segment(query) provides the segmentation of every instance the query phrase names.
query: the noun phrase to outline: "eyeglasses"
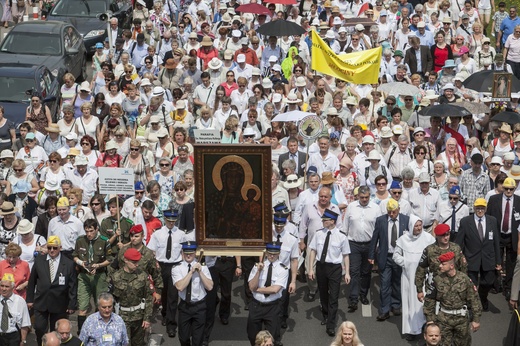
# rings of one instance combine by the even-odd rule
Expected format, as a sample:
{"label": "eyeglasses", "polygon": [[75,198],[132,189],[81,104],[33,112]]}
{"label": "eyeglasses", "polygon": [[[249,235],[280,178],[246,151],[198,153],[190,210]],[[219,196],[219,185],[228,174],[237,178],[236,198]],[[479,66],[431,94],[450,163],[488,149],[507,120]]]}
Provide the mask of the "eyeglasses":
{"label": "eyeglasses", "polygon": [[49,160],[49,163],[56,163],[59,161],[55,160]]}
{"label": "eyeglasses", "polygon": [[101,204],[98,202],[96,203],[94,202],[90,204],[93,206],[98,206]]}
{"label": "eyeglasses", "polygon": [[407,98],[406,97],[405,101],[413,101],[413,99]]}
{"label": "eyeglasses", "polygon": [[250,118],[255,119],[258,117],[256,116],[247,116]]}
{"label": "eyeglasses", "polygon": [[176,193],[177,192],[179,191],[183,191],[186,189],[180,188],[175,188]]}
{"label": "eyeglasses", "polygon": [[230,77],[234,77],[234,74],[228,74],[225,76]]}
{"label": "eyeglasses", "polygon": [[81,143],[81,146],[88,146],[91,144],[87,142],[83,142],[85,143]]}
{"label": "eyeglasses", "polygon": [[139,151],[139,148],[130,148],[131,151],[137,151],[135,152]]}
{"label": "eyeglasses", "polygon": [[394,104],[396,103],[391,103],[387,102],[386,104],[390,106],[396,105]]}
{"label": "eyeglasses", "polygon": [[50,250],[58,250],[59,248],[60,247],[47,246],[47,249]]}
{"label": "eyeglasses", "polygon": [[26,139],[26,142],[29,143],[34,142],[34,140],[30,139]]}
{"label": "eyeglasses", "polygon": [[427,153],[423,152],[419,152],[416,154],[420,155],[424,155]]}
{"label": "eyeglasses", "polygon": [[144,191],[135,191],[136,196],[137,195],[142,194],[144,194]]}
{"label": "eyeglasses", "polygon": [[163,164],[160,164],[160,167],[169,167],[169,164],[167,163]]}
{"label": "eyeglasses", "polygon": [[449,200],[459,200],[459,197],[449,197]]}
{"label": "eyeglasses", "polygon": [[304,72],[300,69],[296,69],[296,70],[293,71],[295,72]]}

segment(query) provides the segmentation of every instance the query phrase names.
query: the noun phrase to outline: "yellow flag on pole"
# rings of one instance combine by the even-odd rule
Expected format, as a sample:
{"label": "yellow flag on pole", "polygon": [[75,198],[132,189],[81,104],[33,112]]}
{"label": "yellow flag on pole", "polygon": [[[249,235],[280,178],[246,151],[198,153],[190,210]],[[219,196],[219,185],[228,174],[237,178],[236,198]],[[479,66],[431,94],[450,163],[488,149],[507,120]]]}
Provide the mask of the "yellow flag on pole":
{"label": "yellow flag on pole", "polygon": [[381,47],[348,54],[336,55],[322,38],[317,34],[315,30],[311,30],[312,48],[312,69],[331,76],[350,82],[357,84],[374,84],[378,83],[379,70],[380,66],[382,51]]}

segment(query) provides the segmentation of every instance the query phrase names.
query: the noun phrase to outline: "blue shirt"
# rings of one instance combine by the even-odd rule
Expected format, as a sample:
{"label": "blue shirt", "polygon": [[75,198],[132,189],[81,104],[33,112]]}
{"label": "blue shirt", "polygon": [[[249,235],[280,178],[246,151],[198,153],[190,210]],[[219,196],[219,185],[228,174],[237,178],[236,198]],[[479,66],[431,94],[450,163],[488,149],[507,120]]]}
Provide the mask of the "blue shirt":
{"label": "blue shirt", "polygon": [[105,322],[98,311],[88,317],[83,325],[79,338],[87,346],[125,346],[129,344],[129,341],[124,320],[118,315],[112,313],[110,320]]}
{"label": "blue shirt", "polygon": [[520,25],[520,17],[516,16],[514,20],[509,17],[505,18],[502,22],[500,27],[500,31],[502,31],[502,36],[501,40],[504,45],[509,35],[512,34],[516,25]]}

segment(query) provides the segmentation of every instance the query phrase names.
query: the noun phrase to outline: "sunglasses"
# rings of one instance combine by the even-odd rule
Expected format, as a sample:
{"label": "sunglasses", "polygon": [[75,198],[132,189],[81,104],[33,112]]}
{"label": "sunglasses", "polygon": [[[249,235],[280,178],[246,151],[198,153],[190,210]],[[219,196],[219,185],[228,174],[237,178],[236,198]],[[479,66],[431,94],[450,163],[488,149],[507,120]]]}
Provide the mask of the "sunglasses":
{"label": "sunglasses", "polygon": [[21,169],[12,169],[16,172],[22,172],[25,170]]}
{"label": "sunglasses", "polygon": [[131,151],[137,151],[135,152],[139,151],[139,148],[130,148]]}
{"label": "sunglasses", "polygon": [[58,250],[59,248],[60,247],[56,247],[48,246],[47,249],[50,250]]}
{"label": "sunglasses", "polygon": [[30,139],[26,139],[26,142],[29,143],[34,142],[34,140]]}
{"label": "sunglasses", "polygon": [[70,155],[66,158],[71,159],[75,159],[75,155]]}
{"label": "sunglasses", "polygon": [[298,182],[298,179],[289,180],[288,178],[287,182],[289,183],[293,183]]}
{"label": "sunglasses", "polygon": [[394,103],[387,103],[389,102],[385,103],[390,106],[392,106],[396,104]]}
{"label": "sunglasses", "polygon": [[175,191],[184,191],[184,189],[180,188],[175,188]]}
{"label": "sunglasses", "polygon": [[423,152],[418,152],[417,155],[424,155],[427,153]]}
{"label": "sunglasses", "polygon": [[388,184],[386,183],[378,183],[375,185],[380,186],[385,186]]}
{"label": "sunglasses", "polygon": [[49,160],[50,163],[56,163],[59,161],[55,160]]}
{"label": "sunglasses", "polygon": [[459,197],[449,197],[449,200],[459,200]]}
{"label": "sunglasses", "polygon": [[504,190],[509,191],[513,191],[516,189],[514,188],[504,188]]}
{"label": "sunglasses", "polygon": [[160,167],[169,167],[169,164],[167,163],[165,164],[160,164]]}
{"label": "sunglasses", "polygon": [[99,203],[91,203],[92,206],[98,206],[101,204]]}
{"label": "sunglasses", "polygon": [[87,142],[83,142],[85,143],[81,143],[81,146],[88,146],[91,144]]}
{"label": "sunglasses", "polygon": [[399,195],[402,194],[402,191],[394,191],[391,193]]}

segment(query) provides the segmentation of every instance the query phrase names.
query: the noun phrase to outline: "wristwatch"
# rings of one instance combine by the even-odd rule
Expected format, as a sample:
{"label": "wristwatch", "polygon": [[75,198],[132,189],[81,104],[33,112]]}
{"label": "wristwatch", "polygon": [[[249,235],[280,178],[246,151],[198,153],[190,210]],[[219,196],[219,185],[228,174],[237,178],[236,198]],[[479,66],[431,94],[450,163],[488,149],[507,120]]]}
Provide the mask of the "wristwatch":
{"label": "wristwatch", "polygon": [[25,344],[28,342],[26,340],[22,340],[22,343]]}

